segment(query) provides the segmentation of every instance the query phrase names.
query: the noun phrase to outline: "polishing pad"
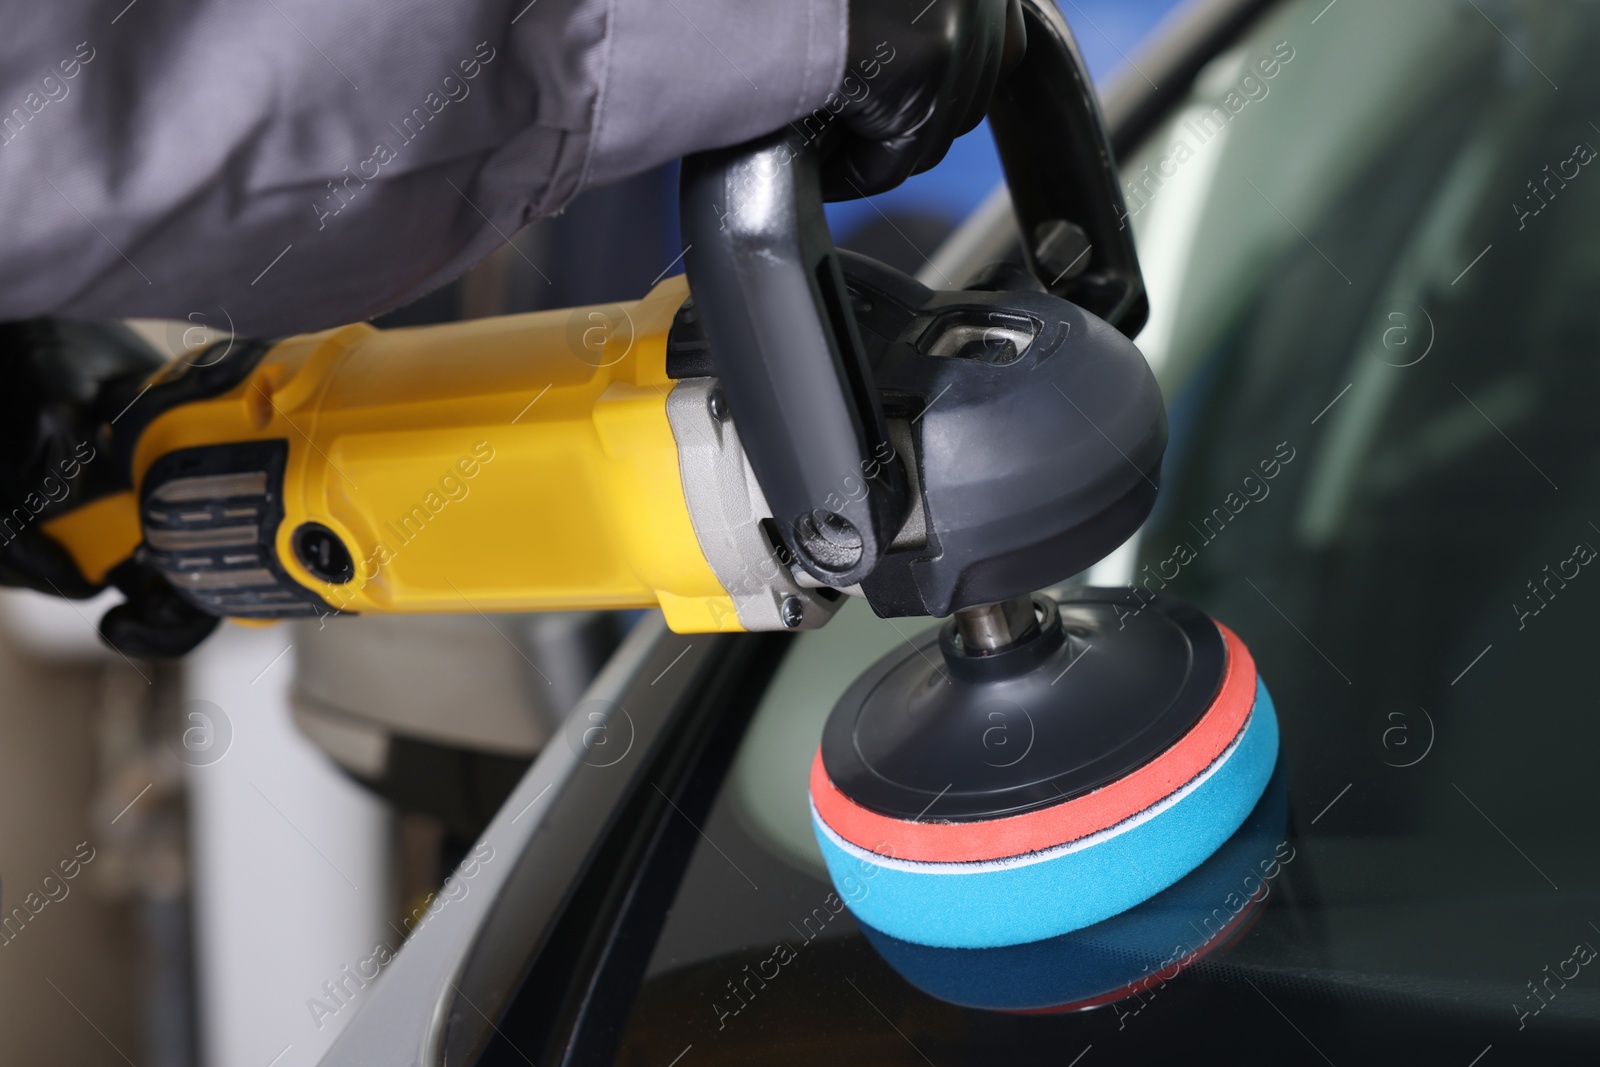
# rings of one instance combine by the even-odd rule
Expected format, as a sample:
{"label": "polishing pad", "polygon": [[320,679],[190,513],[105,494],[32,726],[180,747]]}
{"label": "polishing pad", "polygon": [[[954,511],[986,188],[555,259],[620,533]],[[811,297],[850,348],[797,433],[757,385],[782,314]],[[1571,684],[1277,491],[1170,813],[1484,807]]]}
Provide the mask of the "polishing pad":
{"label": "polishing pad", "polygon": [[1102,921],[1150,898],[1199,866],[1238,829],[1261,796],[1277,759],[1278,729],[1274,709],[1249,653],[1237,636],[1180,600],[1123,590],[1086,589],[1057,604],[1039,599],[1040,633],[997,656],[965,654],[952,628],[882,660],[847,692],[829,719],[810,777],[813,822],[830,874],[859,920],[893,937],[924,945],[971,948],[1013,945],[1047,939]]}

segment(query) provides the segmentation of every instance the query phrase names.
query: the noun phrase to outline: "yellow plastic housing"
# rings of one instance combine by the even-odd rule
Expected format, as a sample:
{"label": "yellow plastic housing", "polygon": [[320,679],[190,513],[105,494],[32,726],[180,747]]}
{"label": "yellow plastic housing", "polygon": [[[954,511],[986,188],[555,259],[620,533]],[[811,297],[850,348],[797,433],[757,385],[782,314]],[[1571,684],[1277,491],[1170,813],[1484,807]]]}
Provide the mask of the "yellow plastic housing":
{"label": "yellow plastic housing", "polygon": [[[684,499],[677,449],[664,406],[674,383],[665,374],[666,335],[688,287],[675,275],[639,302],[381,331],[364,324],[288,339],[272,347],[245,381],[225,394],[163,412],[142,433],[133,456],[135,485],[166,452],[208,444],[280,438],[288,442],[283,521],[276,532],[277,556],[290,575],[336,608],[359,613],[500,612],[660,606],[674,631],[740,630],[734,604],[700,550]],[[291,547],[292,531],[309,521],[337,532],[355,560],[356,576],[342,585],[320,580],[304,569]],[[127,521],[89,523],[68,514],[46,527],[83,565],[104,568],[133,548],[106,543],[130,537]]]}

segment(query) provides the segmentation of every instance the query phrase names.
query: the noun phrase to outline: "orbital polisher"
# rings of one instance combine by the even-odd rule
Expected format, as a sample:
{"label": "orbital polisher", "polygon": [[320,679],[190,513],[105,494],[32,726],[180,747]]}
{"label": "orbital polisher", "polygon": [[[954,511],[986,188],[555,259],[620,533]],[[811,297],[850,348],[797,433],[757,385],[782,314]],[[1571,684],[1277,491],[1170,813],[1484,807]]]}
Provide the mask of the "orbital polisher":
{"label": "orbital polisher", "polygon": [[[787,546],[809,574],[833,589],[856,585],[880,615],[954,615],[943,627],[884,657],[845,693],[828,719],[809,779],[815,834],[835,882],[869,886],[850,906],[865,924],[910,943],[975,948],[1037,942],[1097,923],[1149,899],[1201,865],[1241,826],[1268,784],[1279,750],[1275,710],[1242,640],[1195,608],[1152,589],[1082,589],[1058,599],[1031,593],[1099,561],[1135,531],[1153,507],[1166,436],[1163,403],[1147,364],[1128,339],[1142,326],[1147,306],[1098,105],[1069,31],[1052,4],[1024,4],[1028,44],[1022,64],[1002,81],[991,114],[1022,236],[1027,271],[992,271],[1037,292],[936,294],[853,259],[831,277],[834,256],[803,176],[762,184],[792,158],[789,138],[746,156],[704,159],[686,175],[686,222],[714,210],[720,227],[688,271],[753,466],[775,514],[787,517]],[[892,465],[861,499],[839,498],[838,471],[873,467],[894,442],[896,406],[915,437],[901,483]],[[740,192],[754,186],[779,194],[754,207]]]}
{"label": "orbital polisher", "polygon": [[1265,788],[1278,748],[1273,706],[1240,639],[1199,611],[1150,587],[1037,596],[1102,559],[1134,533],[1153,507],[1166,439],[1164,408],[1151,370],[1130,340],[1148,315],[1144,290],[1096,97],[1067,26],[1050,0],[1024,0],[1027,48],[1000,80],[989,110],[1021,238],[1021,261],[993,264],[963,290],[934,291],[898,271],[833,248],[823,212],[819,164],[831,133],[798,127],[683,162],[680,207],[687,270],[634,303],[381,332],[363,324],[269,343],[230,338],[164,366],[112,379],[85,418],[66,493],[27,514],[78,571],[84,593],[114,583],[130,597],[101,623],[104,636],[129,654],[182,654],[225,617],[246,621],[388,613],[521,611],[659,606],[677,632],[808,629],[825,624],[847,594],[864,598],[881,617],[951,617],[879,663],[849,689],[828,721],[810,778],[815,831],[832,874],[868,885],[850,906],[871,927],[907,942],[952,948],[1017,944],[1059,936],[1135,906],[1195,869],[1239,827]]}

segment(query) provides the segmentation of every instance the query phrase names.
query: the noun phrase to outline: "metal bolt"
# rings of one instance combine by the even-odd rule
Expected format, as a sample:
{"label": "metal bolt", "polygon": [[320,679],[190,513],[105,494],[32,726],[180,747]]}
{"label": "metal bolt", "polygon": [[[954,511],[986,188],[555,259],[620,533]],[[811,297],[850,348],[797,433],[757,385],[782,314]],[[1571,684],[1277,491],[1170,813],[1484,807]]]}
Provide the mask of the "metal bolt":
{"label": "metal bolt", "polygon": [[728,417],[728,411],[725,393],[718,389],[713,391],[709,398],[709,410],[713,419],[718,422],[724,422]]}
{"label": "metal bolt", "polygon": [[790,595],[783,600],[780,609],[781,621],[786,628],[796,628],[803,622],[803,605],[798,597]]}

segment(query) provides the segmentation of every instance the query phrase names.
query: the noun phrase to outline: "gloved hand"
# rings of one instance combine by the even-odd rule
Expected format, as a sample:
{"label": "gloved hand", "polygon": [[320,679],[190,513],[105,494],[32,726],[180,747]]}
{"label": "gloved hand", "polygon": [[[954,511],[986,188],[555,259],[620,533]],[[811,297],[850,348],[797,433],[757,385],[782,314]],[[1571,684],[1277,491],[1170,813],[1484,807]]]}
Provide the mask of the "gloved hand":
{"label": "gloved hand", "polygon": [[43,530],[55,516],[102,496],[130,488],[125,458],[113,454],[109,428],[164,360],[124,325],[36,319],[0,324],[0,369],[6,385],[0,389],[0,583],[73,599],[90,598],[111,583],[127,595],[128,601],[109,610],[99,629],[106,641],[129,655],[175,655],[188,651],[218,624],[182,600],[157,572],[131,559],[116,566],[101,581],[85,577],[70,554]]}
{"label": "gloved hand", "polygon": [[981,120],[1002,70],[1020,60],[1026,44],[1019,0],[850,0],[846,75],[837,95],[846,101],[837,114],[845,129],[822,163],[823,194],[831,201],[878,194],[939,163],[956,137],[972,129]]}

